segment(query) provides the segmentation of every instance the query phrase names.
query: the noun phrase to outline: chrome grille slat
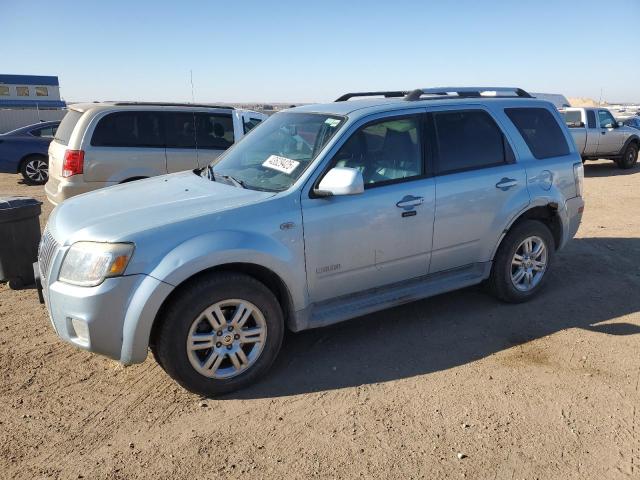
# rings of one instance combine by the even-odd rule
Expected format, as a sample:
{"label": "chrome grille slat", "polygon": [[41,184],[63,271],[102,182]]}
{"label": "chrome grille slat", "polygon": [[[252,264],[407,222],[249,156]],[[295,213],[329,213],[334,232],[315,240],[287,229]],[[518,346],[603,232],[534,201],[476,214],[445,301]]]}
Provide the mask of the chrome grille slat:
{"label": "chrome grille slat", "polygon": [[42,236],[39,248],[38,257],[38,262],[42,284],[45,288],[48,284],[48,277],[52,259],[59,246],[51,233],[46,228]]}

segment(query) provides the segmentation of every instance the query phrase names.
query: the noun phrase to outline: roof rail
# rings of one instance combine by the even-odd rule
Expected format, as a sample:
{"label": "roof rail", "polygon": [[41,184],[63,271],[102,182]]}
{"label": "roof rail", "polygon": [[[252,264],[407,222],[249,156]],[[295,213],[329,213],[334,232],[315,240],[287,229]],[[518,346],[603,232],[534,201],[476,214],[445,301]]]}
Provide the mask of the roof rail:
{"label": "roof rail", "polygon": [[471,98],[488,97],[515,98],[533,98],[530,94],[521,88],[513,87],[439,87],[435,88],[427,88],[414,90],[405,96],[405,100],[410,101],[420,100],[423,95],[432,96],[429,98],[448,97]]}
{"label": "roof rail", "polygon": [[233,106],[225,105],[215,105],[187,103],[148,102],[121,101],[117,101],[119,102],[114,102],[114,105],[121,106],[159,106],[182,107],[212,108],[225,109],[229,109],[233,110],[235,108]]}
{"label": "roof rail", "polygon": [[339,102],[346,101],[352,98],[357,97],[383,96],[386,98],[392,98],[405,97],[410,91],[374,91],[370,92],[360,92],[348,93],[341,96],[334,102]]}

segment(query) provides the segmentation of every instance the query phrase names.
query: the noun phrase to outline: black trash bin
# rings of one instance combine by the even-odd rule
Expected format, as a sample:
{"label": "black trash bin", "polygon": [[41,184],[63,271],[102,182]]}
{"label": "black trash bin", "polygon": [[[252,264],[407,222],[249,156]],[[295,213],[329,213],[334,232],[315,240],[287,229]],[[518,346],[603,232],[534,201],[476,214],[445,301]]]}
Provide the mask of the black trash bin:
{"label": "black trash bin", "polygon": [[9,282],[10,288],[17,289],[34,283],[33,263],[37,261],[38,249],[41,236],[39,218],[42,203],[35,199],[26,197],[0,197],[0,281]]}

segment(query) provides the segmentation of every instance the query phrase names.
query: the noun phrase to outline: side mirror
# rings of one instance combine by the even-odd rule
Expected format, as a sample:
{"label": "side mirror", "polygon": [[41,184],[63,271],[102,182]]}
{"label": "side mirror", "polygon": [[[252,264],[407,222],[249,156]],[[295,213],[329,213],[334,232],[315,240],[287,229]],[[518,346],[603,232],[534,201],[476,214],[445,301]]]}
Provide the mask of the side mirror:
{"label": "side mirror", "polygon": [[364,183],[362,175],[360,171],[356,169],[345,167],[334,167],[323,177],[314,193],[319,196],[325,197],[328,196],[336,196],[360,194],[364,192]]}

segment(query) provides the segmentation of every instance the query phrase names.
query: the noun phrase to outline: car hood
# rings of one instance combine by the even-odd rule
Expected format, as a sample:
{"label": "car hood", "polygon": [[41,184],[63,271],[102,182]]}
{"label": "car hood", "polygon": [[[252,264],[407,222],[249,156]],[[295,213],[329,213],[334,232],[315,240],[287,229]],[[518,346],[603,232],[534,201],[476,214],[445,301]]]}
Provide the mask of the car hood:
{"label": "car hood", "polygon": [[200,177],[192,172],[181,173],[156,177],[107,188],[81,195],[65,201],[55,209],[49,220],[48,228],[58,242],[68,244],[81,240],[116,241],[128,240],[136,233],[210,214],[217,213],[264,200],[275,195],[275,193],[251,190],[208,180]]}

